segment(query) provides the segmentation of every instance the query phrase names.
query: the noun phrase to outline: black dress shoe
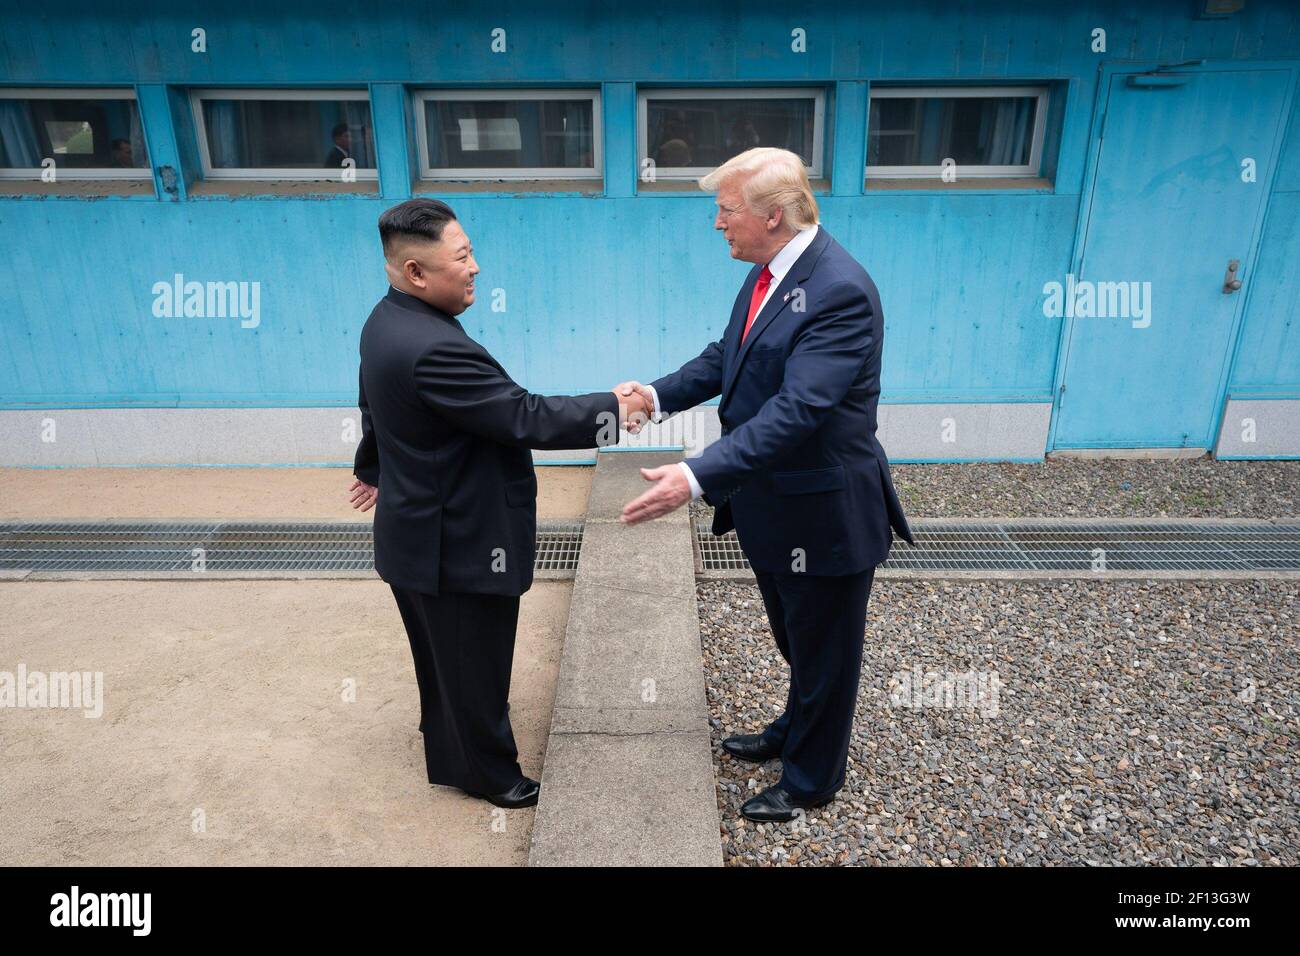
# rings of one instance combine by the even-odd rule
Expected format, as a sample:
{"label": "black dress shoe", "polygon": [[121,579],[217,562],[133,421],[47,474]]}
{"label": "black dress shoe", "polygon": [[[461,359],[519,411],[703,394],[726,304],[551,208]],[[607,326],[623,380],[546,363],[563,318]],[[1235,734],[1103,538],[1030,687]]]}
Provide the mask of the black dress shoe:
{"label": "black dress shoe", "polygon": [[465,791],[471,796],[486,800],[499,807],[510,809],[522,808],[537,805],[541,785],[537,781],[524,777],[506,792],[495,794],[484,794],[471,791]]}
{"label": "black dress shoe", "polygon": [[782,749],[764,741],[761,734],[732,735],[722,742],[723,749],[732,755],[740,759],[753,762],[760,762],[779,757]]}
{"label": "black dress shoe", "polygon": [[741,808],[742,815],[748,819],[758,822],[786,822],[794,818],[796,808],[809,809],[826,805],[832,801],[833,796],[816,801],[804,801],[793,798],[789,793],[778,786],[773,786],[747,801]]}

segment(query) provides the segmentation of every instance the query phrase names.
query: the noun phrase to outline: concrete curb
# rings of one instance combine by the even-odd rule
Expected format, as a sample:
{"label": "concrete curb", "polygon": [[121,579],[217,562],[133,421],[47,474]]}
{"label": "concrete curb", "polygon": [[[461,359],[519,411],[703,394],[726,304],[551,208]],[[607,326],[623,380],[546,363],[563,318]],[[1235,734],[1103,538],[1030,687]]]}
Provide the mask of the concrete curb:
{"label": "concrete curb", "polygon": [[656,453],[600,454],[590,494],[581,555],[573,589],[538,806],[533,827],[529,866],[592,865],[721,866],[722,854],[695,591],[694,563],[689,518],[685,509],[633,528],[617,521],[623,505],[647,487],[637,470],[681,459],[679,455]]}

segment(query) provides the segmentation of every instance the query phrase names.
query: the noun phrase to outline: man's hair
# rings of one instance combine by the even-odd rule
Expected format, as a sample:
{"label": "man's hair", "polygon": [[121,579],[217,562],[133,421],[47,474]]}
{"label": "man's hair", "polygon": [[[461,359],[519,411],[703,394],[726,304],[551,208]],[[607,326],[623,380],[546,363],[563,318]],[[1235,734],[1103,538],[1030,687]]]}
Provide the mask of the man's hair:
{"label": "man's hair", "polygon": [[385,255],[390,255],[397,245],[406,240],[437,242],[441,240],[443,230],[447,223],[457,219],[454,212],[446,203],[435,199],[418,198],[405,201],[384,212],[379,218],[378,225]]}
{"label": "man's hair", "polygon": [[783,221],[798,231],[819,223],[819,213],[804,164],[800,157],[787,150],[769,147],[755,147],[740,153],[699,180],[700,188],[714,192],[726,181],[737,175],[746,176],[741,188],[742,198],[752,212],[765,216],[775,207],[783,209]]}
{"label": "man's hair", "polygon": [[346,122],[342,122],[335,125],[332,130],[331,137],[336,140],[341,133],[348,131],[349,127]]}
{"label": "man's hair", "polygon": [[130,141],[124,138],[115,138],[110,141],[110,149],[115,150],[122,146],[130,147]]}

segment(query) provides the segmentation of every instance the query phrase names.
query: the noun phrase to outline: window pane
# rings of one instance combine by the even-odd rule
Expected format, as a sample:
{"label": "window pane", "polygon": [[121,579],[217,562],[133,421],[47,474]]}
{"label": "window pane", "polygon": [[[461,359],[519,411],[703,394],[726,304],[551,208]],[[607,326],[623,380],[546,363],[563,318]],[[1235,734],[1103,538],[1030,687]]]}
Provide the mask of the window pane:
{"label": "window pane", "polygon": [[594,169],[594,101],[586,99],[528,100],[424,100],[429,167],[440,170],[473,169]]}
{"label": "window pane", "polygon": [[54,158],[56,169],[144,169],[149,165],[137,107],[133,99],[32,98],[28,99],[0,99],[0,168],[37,168],[45,158]]}
{"label": "window pane", "polygon": [[211,165],[215,169],[342,169],[346,158],[353,158],[357,169],[374,169],[375,165],[369,103],[364,100],[260,100],[203,98],[201,102]]}
{"label": "window pane", "polygon": [[678,99],[647,99],[647,153],[659,168],[688,167],[716,167],[732,157],[754,146],[769,146],[787,149],[799,155],[807,166],[813,166],[813,143],[816,102],[811,96],[794,98]]}
{"label": "window pane", "polygon": [[868,150],[868,166],[939,166],[945,158],[952,158],[959,166],[1023,166],[1029,163],[1037,100],[1035,96],[875,98],[871,99]]}

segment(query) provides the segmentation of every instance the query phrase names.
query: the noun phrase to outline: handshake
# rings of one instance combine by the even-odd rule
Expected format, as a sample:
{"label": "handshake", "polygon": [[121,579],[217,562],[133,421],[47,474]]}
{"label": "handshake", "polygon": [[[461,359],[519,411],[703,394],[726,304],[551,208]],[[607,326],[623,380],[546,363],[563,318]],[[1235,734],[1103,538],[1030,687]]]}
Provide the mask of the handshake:
{"label": "handshake", "polygon": [[619,414],[620,426],[633,435],[638,434],[641,429],[653,416],[656,410],[654,396],[648,387],[636,381],[628,381],[618,385],[612,390],[619,400]]}
{"label": "handshake", "polygon": [[[623,523],[633,524],[659,517],[686,503],[692,496],[691,486],[683,468],[675,464],[653,468],[641,468],[641,476],[652,485],[646,492],[626,505],[620,518]],[[655,397],[650,388],[636,381],[627,381],[616,386],[611,390],[618,397],[620,426],[630,434],[636,435],[657,411]],[[365,512],[377,504],[378,488],[361,481],[358,477],[347,490],[352,508]]]}
{"label": "handshake", "polygon": [[[636,524],[662,516],[688,502],[693,494],[683,466],[671,464],[655,468],[640,468],[642,478],[652,483],[650,489],[624,507],[619,521],[626,524]],[[612,389],[619,401],[621,426],[630,434],[635,435],[656,414],[656,399],[650,388],[636,381],[627,381]]]}

